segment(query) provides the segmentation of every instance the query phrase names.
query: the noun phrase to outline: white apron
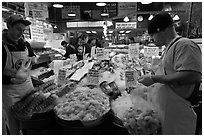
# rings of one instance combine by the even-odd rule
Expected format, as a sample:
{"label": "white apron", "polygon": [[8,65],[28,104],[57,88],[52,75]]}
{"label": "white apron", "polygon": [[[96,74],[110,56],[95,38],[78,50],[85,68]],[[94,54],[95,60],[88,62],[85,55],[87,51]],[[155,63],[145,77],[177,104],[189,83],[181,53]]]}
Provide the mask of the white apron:
{"label": "white apron", "polygon": [[[3,105],[7,115],[9,124],[9,129],[12,135],[13,134],[18,134],[19,130],[17,124],[16,126],[16,121],[14,117],[10,111],[10,107],[16,103],[18,101],[22,99],[22,97],[23,97],[34,89],[32,82],[31,77],[28,77],[24,83],[20,84],[15,84],[3,85],[2,83],[2,99]],[[7,47],[8,46],[4,46],[7,52],[7,58],[5,68],[4,70],[7,71],[16,72],[19,65],[21,61],[26,61],[29,59],[28,55],[28,51],[27,47],[25,51],[20,51],[10,52]]]}
{"label": "white apron", "polygon": [[[190,102],[189,102],[175,93],[168,85],[157,83],[156,83],[150,87],[150,97],[152,102],[156,107],[157,108],[161,118],[162,128],[162,134],[167,135],[191,135],[195,134],[196,124],[196,119],[197,117],[191,106]],[[164,71],[163,60],[162,61],[157,71],[156,70],[156,75],[165,75]]]}

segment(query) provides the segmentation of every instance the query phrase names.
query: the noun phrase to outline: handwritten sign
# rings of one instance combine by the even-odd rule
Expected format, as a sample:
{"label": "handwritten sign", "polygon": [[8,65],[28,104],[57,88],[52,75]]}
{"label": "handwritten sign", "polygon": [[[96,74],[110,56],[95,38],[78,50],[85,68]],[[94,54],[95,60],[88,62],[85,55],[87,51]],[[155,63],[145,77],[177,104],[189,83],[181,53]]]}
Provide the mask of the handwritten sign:
{"label": "handwritten sign", "polygon": [[34,20],[30,21],[32,22],[30,26],[31,35],[31,39],[39,42],[42,41],[44,41],[44,38],[43,25],[42,21],[39,21]]}
{"label": "handwritten sign", "polygon": [[104,48],[97,48],[96,51],[96,58],[99,60],[103,60],[104,58],[105,51]]}
{"label": "handwritten sign", "polygon": [[97,71],[99,70],[89,69],[87,76],[87,81],[88,85],[98,85],[99,83],[99,71]]}
{"label": "handwritten sign", "polygon": [[131,87],[135,87],[137,84],[137,76],[138,78],[137,73],[136,71],[125,71],[125,80],[126,88],[129,89]]}
{"label": "handwritten sign", "polygon": [[149,47],[145,46],[144,49],[144,56],[146,57],[159,56],[159,47]]}
{"label": "handwritten sign", "polygon": [[44,20],[44,11],[43,10],[39,10],[33,9],[32,12],[32,17],[35,19]]}
{"label": "handwritten sign", "polygon": [[139,58],[139,45],[135,44],[130,44],[128,48],[128,52],[129,56],[130,59],[137,58]]}

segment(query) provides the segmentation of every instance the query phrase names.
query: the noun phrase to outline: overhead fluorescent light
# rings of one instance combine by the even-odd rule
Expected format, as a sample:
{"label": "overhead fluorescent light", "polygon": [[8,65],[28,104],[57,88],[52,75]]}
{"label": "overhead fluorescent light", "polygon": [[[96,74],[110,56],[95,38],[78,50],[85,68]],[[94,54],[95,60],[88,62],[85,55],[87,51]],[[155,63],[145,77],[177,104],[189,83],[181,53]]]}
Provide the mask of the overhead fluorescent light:
{"label": "overhead fluorescent light", "polygon": [[86,31],[86,33],[90,34],[91,32],[90,31]]}
{"label": "overhead fluorescent light", "polygon": [[109,31],[109,33],[113,33],[113,31]]}
{"label": "overhead fluorescent light", "polygon": [[124,33],[130,33],[132,31],[129,30]]}
{"label": "overhead fluorescent light", "polygon": [[63,8],[63,5],[61,4],[53,4],[53,7],[58,8]]}
{"label": "overhead fluorescent light", "polygon": [[98,6],[106,6],[106,3],[102,2],[99,2],[95,4]]}
{"label": "overhead fluorescent light", "polygon": [[68,16],[73,17],[75,17],[77,15],[72,11],[68,13]]}
{"label": "overhead fluorescent light", "polygon": [[124,31],[119,31],[119,33],[124,33]]}
{"label": "overhead fluorescent light", "polygon": [[97,32],[96,31],[92,31],[92,33],[96,34]]}

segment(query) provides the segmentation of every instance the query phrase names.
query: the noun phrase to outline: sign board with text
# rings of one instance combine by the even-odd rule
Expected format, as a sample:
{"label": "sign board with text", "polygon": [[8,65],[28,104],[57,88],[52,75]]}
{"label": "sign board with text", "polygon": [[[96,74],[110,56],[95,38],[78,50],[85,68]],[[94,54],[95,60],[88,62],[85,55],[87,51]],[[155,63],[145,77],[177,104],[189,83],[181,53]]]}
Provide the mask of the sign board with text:
{"label": "sign board with text", "polygon": [[138,78],[137,73],[136,71],[125,71],[125,81],[126,87],[127,89],[131,87],[135,87],[137,84],[137,76]]}
{"label": "sign board with text", "polygon": [[130,60],[131,59],[135,58],[139,58],[139,45],[137,44],[130,44],[128,47],[128,52]]}
{"label": "sign board with text", "polygon": [[137,27],[137,23],[135,22],[116,22],[116,27],[114,28],[119,29],[136,29]]}
{"label": "sign board with text", "polygon": [[159,47],[149,47],[145,46],[144,49],[144,56],[146,57],[159,56]]}

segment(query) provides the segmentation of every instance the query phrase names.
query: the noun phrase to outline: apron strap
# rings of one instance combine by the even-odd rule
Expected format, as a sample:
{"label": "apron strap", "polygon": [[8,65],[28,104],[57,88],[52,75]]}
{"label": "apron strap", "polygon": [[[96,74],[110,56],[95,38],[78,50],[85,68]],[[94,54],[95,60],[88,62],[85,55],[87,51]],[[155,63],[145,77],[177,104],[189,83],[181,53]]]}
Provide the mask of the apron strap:
{"label": "apron strap", "polygon": [[[180,37],[182,36],[178,37],[167,47],[165,54],[166,54],[171,47],[180,39],[183,37]],[[166,70],[164,65],[164,71],[165,75],[167,75]],[[174,59],[174,55],[173,53],[173,57]]]}
{"label": "apron strap", "polygon": [[[191,95],[187,98],[184,98],[191,103],[192,107],[194,106],[198,106],[199,102],[199,91],[200,83],[197,83],[197,85],[196,83],[193,91]],[[166,48],[166,54],[167,52],[173,44],[175,44],[178,40],[182,38],[183,37],[180,37],[176,38],[169,46],[167,50]],[[166,76],[167,74],[165,67],[164,65],[163,69],[164,67],[164,72]],[[196,44],[199,49],[200,49],[200,48],[196,43],[195,46]],[[173,55],[173,59],[174,57],[175,52]]]}

